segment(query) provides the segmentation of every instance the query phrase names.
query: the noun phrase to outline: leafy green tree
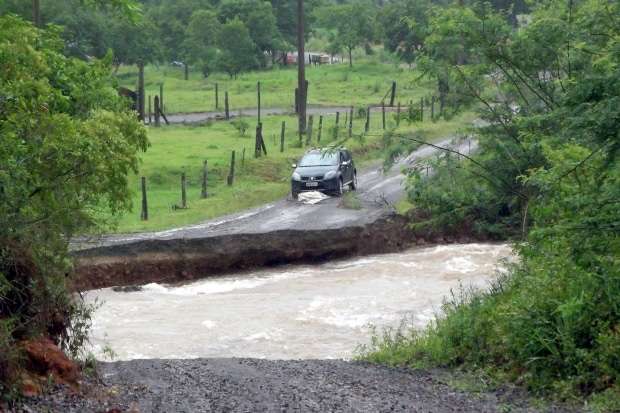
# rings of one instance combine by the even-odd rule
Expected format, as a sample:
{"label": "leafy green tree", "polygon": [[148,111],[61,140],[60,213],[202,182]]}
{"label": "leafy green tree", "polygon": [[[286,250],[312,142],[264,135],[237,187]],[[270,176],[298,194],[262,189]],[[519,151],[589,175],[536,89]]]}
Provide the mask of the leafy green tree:
{"label": "leafy green tree", "polygon": [[[620,70],[620,3],[603,0],[570,1],[552,0],[536,4],[529,24],[516,30],[503,15],[487,5],[459,6],[433,12],[424,51],[426,68],[432,76],[448,72],[452,90],[460,89],[470,103],[476,102],[481,117],[488,122],[475,132],[480,146],[476,154],[457,154],[447,151],[433,163],[436,174],[424,180],[417,172],[411,172],[409,192],[417,227],[519,239],[515,246],[520,259],[485,292],[465,292],[444,304],[444,314],[426,331],[402,340],[407,349],[392,345],[395,354],[410,354],[410,361],[484,369],[562,398],[614,395],[617,407],[620,384],[620,307],[620,237]],[[424,141],[418,137],[400,137],[405,140]]]}
{"label": "leafy green tree", "polygon": [[70,265],[68,242],[74,235],[112,224],[105,216],[114,216],[130,208],[130,191],[127,184],[127,174],[138,170],[138,152],[147,148],[146,132],[126,103],[117,94],[110,77],[111,57],[87,62],[63,55],[64,45],[58,28],[36,29],[31,23],[14,16],[1,16],[0,22],[0,354],[0,393],[7,394],[11,388],[5,386],[20,359],[16,354],[15,341],[46,334],[72,350],[78,349],[84,336],[78,317],[84,310],[71,297],[66,287]]}
{"label": "leafy green tree", "polygon": [[198,64],[203,74],[206,78],[216,67],[218,57],[216,48],[221,24],[220,23],[215,12],[208,10],[197,10],[192,15],[185,34],[185,39],[183,45],[185,52],[185,60],[192,64]]}
{"label": "leafy green tree", "polygon": [[168,61],[181,61],[185,58],[183,45],[185,38],[186,30],[189,24],[193,12],[197,10],[207,10],[211,8],[210,2],[206,0],[162,0],[149,6],[146,10],[146,18],[150,19],[158,29],[158,41],[163,51],[163,58]]}
{"label": "leafy green tree", "polygon": [[116,68],[121,64],[134,65],[141,61],[145,63],[149,63],[161,61],[163,50],[159,45],[157,39],[157,28],[150,19],[145,18],[136,23],[121,19],[113,19],[108,23],[107,34],[108,47],[113,51],[114,57],[113,61]]}
{"label": "leafy green tree", "polygon": [[342,48],[348,52],[350,66],[353,66],[352,52],[357,46],[362,46],[376,38],[376,29],[374,17],[375,13],[375,7],[372,3],[362,0],[357,0],[352,2],[326,6],[317,10],[317,14],[321,23],[337,32],[332,41],[338,44],[332,48]]}
{"label": "leafy green tree", "polygon": [[232,78],[242,71],[251,69],[257,67],[256,52],[256,46],[250,37],[249,30],[240,19],[235,18],[222,25],[219,36],[218,42],[221,53],[219,60],[219,67],[228,74]]}
{"label": "leafy green tree", "polygon": [[283,47],[283,40],[281,35],[278,30],[276,19],[271,3],[263,0],[226,0],[220,4],[218,11],[218,17],[223,22],[227,22],[235,18],[240,19],[248,28],[251,39],[256,45],[256,58],[264,66],[264,55],[268,52],[273,55],[275,51]]}
{"label": "leafy green tree", "polygon": [[427,17],[432,5],[430,0],[415,1],[407,0],[399,0],[387,3],[384,7],[380,9],[378,17],[379,24],[383,32],[384,44],[386,49],[397,54],[405,63],[412,64],[416,57],[418,51],[422,48],[427,33],[428,19]]}

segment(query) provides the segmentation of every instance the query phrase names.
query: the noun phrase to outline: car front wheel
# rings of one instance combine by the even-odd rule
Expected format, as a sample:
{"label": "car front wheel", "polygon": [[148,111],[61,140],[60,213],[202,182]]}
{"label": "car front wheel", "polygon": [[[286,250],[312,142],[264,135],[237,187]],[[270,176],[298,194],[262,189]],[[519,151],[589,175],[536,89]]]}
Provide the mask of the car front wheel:
{"label": "car front wheel", "polygon": [[338,181],[338,185],[336,193],[337,196],[342,196],[344,192],[344,186],[342,178],[341,177]]}
{"label": "car front wheel", "polygon": [[356,172],[354,172],[352,180],[350,184],[349,185],[350,189],[354,191],[357,189],[358,185],[357,179],[357,175]]}

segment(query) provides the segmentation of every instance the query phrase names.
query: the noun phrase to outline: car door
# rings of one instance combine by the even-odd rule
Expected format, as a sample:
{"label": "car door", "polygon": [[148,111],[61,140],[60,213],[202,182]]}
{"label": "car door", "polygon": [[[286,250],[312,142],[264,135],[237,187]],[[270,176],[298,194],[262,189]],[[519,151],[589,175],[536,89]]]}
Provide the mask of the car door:
{"label": "car door", "polygon": [[350,157],[349,157],[347,152],[345,151],[341,151],[340,154],[342,173],[343,182],[348,183],[351,179],[351,172]]}
{"label": "car door", "polygon": [[348,151],[345,151],[347,155],[348,164],[349,174],[349,180],[353,180],[354,179],[355,167],[350,151],[346,150]]}

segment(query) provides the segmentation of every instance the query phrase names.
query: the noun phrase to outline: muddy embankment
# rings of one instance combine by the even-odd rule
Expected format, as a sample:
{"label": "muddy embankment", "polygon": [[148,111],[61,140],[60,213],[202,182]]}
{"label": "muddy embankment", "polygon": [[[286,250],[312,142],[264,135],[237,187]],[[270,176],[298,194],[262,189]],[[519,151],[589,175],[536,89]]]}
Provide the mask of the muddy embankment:
{"label": "muddy embankment", "polygon": [[142,240],[129,243],[98,247],[74,252],[75,262],[75,273],[73,279],[73,289],[79,291],[117,286],[134,286],[150,283],[174,283],[194,280],[211,276],[268,266],[296,263],[321,262],[333,259],[365,255],[398,252],[414,245],[439,244],[459,242],[488,241],[487,237],[472,234],[471,230],[463,228],[454,233],[410,229],[411,218],[393,214],[364,225],[351,226],[335,229],[307,230],[282,230],[260,233],[234,234],[188,238]]}
{"label": "muddy embankment", "polygon": [[161,283],[182,282],[245,269],[291,263],[312,262],[352,256],[400,251],[416,242],[416,235],[408,228],[406,218],[394,215],[380,219],[364,226],[354,226],[336,229],[312,230],[284,230],[262,233],[235,234],[197,238],[184,238],[165,240],[145,240],[124,244],[100,247],[74,252],[75,263],[74,290],[84,290],[108,287],[137,285],[154,282]]}

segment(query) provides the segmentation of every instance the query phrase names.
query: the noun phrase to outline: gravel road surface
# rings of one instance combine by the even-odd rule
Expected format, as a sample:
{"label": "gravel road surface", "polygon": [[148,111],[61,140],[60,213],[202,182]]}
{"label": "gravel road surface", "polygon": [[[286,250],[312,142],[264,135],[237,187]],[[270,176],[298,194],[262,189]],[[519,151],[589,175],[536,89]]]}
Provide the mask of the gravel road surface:
{"label": "gravel road surface", "polygon": [[[529,406],[520,393],[501,391],[493,393],[471,394],[456,390],[445,383],[438,372],[415,371],[385,367],[363,363],[333,360],[277,361],[251,359],[195,359],[191,360],[141,360],[100,364],[100,373],[104,384],[86,398],[71,396],[60,392],[29,401],[27,406],[31,411],[94,412],[109,411],[114,408],[131,412],[507,412],[532,412],[541,411]],[[543,412],[566,412],[566,408],[546,407]]]}

